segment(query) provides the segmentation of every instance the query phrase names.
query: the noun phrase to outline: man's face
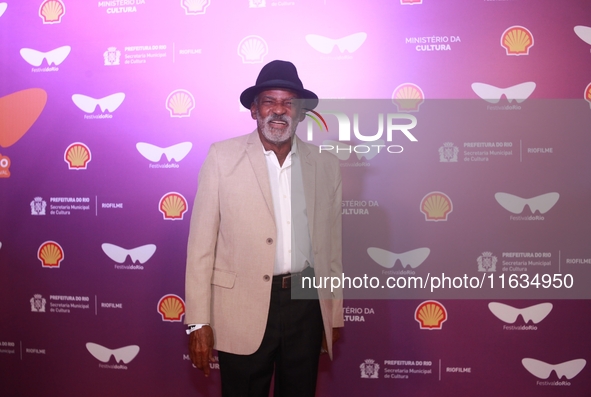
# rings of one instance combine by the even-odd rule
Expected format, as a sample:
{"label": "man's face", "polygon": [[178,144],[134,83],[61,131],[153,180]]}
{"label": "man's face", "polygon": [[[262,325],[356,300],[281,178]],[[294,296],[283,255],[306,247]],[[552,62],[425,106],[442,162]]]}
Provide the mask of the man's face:
{"label": "man's face", "polygon": [[262,91],[257,97],[256,101],[251,105],[251,114],[252,118],[257,120],[257,127],[264,139],[273,144],[279,144],[287,141],[294,135],[298,124],[305,116],[298,104],[296,92],[284,89],[272,89],[270,90]]}

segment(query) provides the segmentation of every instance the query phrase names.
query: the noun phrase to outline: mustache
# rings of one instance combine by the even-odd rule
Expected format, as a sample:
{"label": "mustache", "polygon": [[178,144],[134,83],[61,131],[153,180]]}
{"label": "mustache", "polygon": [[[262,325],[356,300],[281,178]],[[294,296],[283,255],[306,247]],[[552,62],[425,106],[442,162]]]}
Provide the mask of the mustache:
{"label": "mustache", "polygon": [[290,117],[284,115],[280,115],[274,114],[272,113],[266,117],[264,121],[267,123],[270,122],[276,121],[280,121],[284,122],[288,125],[291,125],[291,121],[292,121]]}

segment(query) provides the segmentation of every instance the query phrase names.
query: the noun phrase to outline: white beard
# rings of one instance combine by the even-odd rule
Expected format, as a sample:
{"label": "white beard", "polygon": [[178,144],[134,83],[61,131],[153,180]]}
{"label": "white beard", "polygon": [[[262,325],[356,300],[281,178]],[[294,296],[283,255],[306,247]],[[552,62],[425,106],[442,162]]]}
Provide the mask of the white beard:
{"label": "white beard", "polygon": [[[267,140],[276,144],[282,143],[288,141],[294,134],[298,123],[288,116],[278,116],[272,113],[264,119],[261,118],[259,113],[257,111],[257,126]],[[269,123],[273,120],[279,120],[283,121],[287,124],[285,128],[273,128]]]}

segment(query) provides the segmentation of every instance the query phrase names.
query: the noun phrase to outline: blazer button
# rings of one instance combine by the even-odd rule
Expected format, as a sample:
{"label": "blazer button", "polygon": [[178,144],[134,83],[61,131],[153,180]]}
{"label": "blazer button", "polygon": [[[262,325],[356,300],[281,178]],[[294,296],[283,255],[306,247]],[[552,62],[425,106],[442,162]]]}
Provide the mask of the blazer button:
{"label": "blazer button", "polygon": [[263,279],[265,280],[263,281],[268,281],[270,280],[270,276],[268,275],[264,275]]}
{"label": "blazer button", "polygon": [[269,245],[273,244],[273,239],[271,238],[267,238],[266,241],[267,244]]}

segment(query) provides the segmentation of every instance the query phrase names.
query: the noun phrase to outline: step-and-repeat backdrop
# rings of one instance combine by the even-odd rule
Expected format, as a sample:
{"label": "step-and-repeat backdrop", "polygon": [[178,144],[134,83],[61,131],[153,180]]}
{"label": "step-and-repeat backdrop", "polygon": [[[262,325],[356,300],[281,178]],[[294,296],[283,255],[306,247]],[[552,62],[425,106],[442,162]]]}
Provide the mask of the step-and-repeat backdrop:
{"label": "step-and-repeat backdrop", "polygon": [[298,135],[339,157],[343,179],[344,278],[329,282],[345,284],[345,328],[333,362],[322,356],[317,395],[328,396],[522,395],[582,396],[591,394],[590,360],[591,228],[591,4],[585,0],[389,0],[368,2],[325,0],[174,0],[30,0],[0,2],[0,394],[8,396],[219,395],[218,363],[211,363],[212,377],[206,378],[189,362],[184,324],[184,271],[189,221],[199,170],[211,143],[251,132],[256,125],[237,99],[242,90],[252,85],[262,65],[276,58],[295,62],[305,86],[326,100],[299,126]]}

